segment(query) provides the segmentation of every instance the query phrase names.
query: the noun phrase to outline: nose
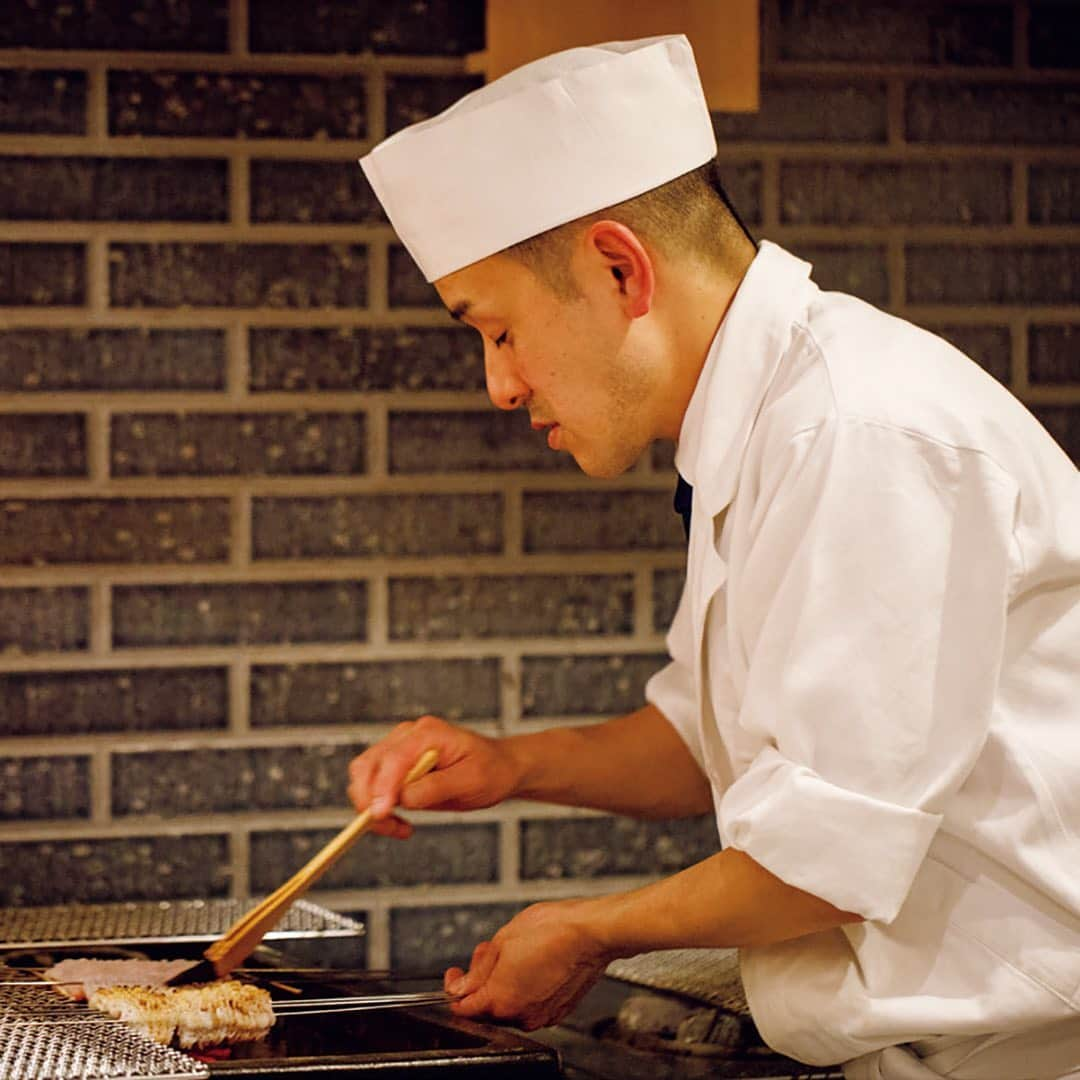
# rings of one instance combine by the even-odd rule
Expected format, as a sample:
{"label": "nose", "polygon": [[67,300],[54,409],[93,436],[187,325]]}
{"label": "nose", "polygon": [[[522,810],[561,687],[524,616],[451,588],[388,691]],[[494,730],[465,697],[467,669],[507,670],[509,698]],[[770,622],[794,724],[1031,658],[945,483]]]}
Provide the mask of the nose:
{"label": "nose", "polygon": [[487,390],[491,400],[496,407],[506,410],[514,410],[524,405],[529,396],[529,389],[516,372],[511,348],[505,345],[498,348],[491,342],[484,338],[484,359]]}

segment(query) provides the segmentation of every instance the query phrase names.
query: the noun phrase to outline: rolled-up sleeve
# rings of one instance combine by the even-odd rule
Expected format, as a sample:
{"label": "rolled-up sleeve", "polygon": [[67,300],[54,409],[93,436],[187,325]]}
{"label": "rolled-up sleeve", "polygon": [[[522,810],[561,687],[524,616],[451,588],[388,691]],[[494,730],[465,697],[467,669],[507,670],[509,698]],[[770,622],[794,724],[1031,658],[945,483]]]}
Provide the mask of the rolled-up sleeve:
{"label": "rolled-up sleeve", "polygon": [[745,851],[779,878],[865,918],[888,922],[896,916],[942,819],[948,801],[968,776],[988,734],[1000,666],[1012,563],[1016,487],[995,463],[980,454],[877,423],[840,419],[799,436],[761,486],[771,494],[746,547],[749,552],[729,602],[739,616],[735,647],[743,682],[738,724],[763,747],[724,794],[718,811],[723,843]]}

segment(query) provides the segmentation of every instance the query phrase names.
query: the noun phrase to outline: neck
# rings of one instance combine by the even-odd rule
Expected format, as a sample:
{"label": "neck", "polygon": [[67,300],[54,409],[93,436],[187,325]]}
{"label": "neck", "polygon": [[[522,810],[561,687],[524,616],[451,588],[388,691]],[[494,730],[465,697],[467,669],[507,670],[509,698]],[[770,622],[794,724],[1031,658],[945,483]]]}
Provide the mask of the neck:
{"label": "neck", "polygon": [[665,320],[668,331],[667,369],[669,376],[664,409],[657,437],[677,441],[685,413],[707,358],[709,350],[753,257],[754,251],[750,249],[731,272],[705,271],[696,264],[668,268],[675,288],[666,291],[670,299]]}

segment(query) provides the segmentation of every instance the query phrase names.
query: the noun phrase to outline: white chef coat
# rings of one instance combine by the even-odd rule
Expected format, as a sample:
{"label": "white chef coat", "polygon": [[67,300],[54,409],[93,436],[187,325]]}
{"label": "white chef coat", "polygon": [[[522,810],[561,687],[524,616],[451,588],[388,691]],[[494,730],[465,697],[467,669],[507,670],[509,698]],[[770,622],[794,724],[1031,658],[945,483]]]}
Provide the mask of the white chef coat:
{"label": "white chef coat", "polygon": [[750,1008],[767,1043],[810,1064],[833,1064],[916,1039],[1019,1031],[1080,1014],[1080,474],[1031,414],[995,380],[944,340],[846,295],[822,292],[809,280],[809,265],[763,242],[714,340],[680,431],[675,465],[694,488],[686,583],[667,641],[672,661],[649,681],[646,694],[679,732],[712,783],[720,837],[784,880],[867,920],[778,945],[744,949],[741,964]]}

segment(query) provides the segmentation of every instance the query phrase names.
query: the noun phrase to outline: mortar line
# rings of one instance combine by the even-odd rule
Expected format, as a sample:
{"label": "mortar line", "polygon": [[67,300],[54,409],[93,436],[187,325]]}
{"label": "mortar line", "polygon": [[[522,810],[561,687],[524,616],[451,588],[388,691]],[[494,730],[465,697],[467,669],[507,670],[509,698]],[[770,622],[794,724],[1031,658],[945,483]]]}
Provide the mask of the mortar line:
{"label": "mortar line", "polygon": [[238,657],[228,667],[228,730],[232,735],[246,736],[251,732],[250,717],[250,698],[251,664],[246,657]]}
{"label": "mortar line", "polygon": [[95,321],[108,312],[110,299],[109,260],[109,244],[106,234],[98,234],[87,238],[85,251],[86,293],[86,309],[90,320]]}
{"label": "mortar line", "polygon": [[521,860],[520,856],[521,846],[521,829],[519,819],[515,816],[499,820],[499,869],[498,882],[504,886],[518,886],[521,882]]}
{"label": "mortar line", "polygon": [[110,434],[111,410],[106,406],[88,408],[84,414],[87,462],[87,479],[90,487],[103,487],[108,484],[110,471]]}
{"label": "mortar line", "polygon": [[111,586],[107,581],[99,579],[91,582],[89,590],[90,598],[90,619],[89,652],[94,658],[108,655],[110,651],[112,634],[111,601]]}
{"label": "mortar line", "polygon": [[92,825],[105,825],[111,822],[111,754],[108,746],[101,746],[92,751],[89,757],[90,791],[90,815],[89,820]]}
{"label": "mortar line", "polygon": [[229,0],[228,11],[228,49],[230,57],[246,59],[249,57],[248,43],[249,33],[249,16],[247,0]]}

